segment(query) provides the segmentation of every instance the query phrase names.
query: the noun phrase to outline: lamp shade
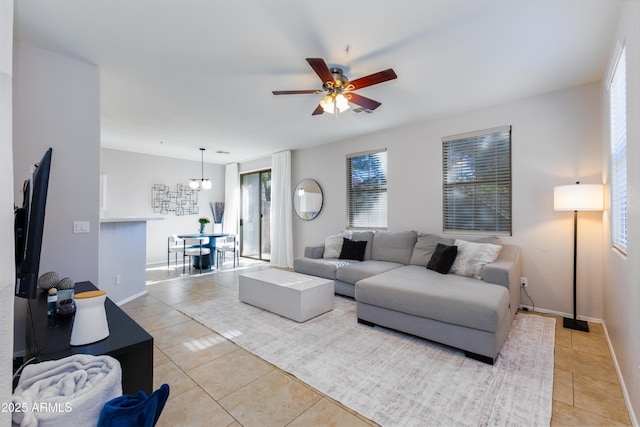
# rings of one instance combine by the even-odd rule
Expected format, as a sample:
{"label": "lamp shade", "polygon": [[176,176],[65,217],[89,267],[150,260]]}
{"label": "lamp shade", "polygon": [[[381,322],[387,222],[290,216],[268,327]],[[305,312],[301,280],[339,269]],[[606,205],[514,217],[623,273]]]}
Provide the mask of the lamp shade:
{"label": "lamp shade", "polygon": [[320,102],[320,104],[325,112],[328,113],[333,114],[335,105],[334,104],[334,98],[330,95],[326,95]]}
{"label": "lamp shade", "polygon": [[339,112],[343,112],[350,108],[348,102],[348,101],[344,95],[340,94],[338,94],[335,99],[336,107],[338,108]]}
{"label": "lamp shade", "polygon": [[336,94],[335,93],[326,95],[320,102],[320,105],[326,113],[334,114],[338,112],[342,112],[350,108],[347,98],[341,93]]}
{"label": "lamp shade", "polygon": [[559,211],[599,211],[603,210],[603,186],[596,184],[574,184],[572,185],[555,186],[554,191],[554,210]]}

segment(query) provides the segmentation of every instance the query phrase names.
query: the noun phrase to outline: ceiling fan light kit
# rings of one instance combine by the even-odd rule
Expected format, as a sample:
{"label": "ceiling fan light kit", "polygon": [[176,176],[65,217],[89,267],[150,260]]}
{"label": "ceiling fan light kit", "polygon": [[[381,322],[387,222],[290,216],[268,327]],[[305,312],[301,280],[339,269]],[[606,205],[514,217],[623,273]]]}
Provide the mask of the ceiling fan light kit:
{"label": "ceiling fan light kit", "polygon": [[340,93],[327,95],[319,102],[325,112],[332,114],[337,114],[336,110],[339,112],[343,112],[350,108],[347,99],[343,94]]}
{"label": "ceiling fan light kit", "polygon": [[306,60],[316,73],[322,82],[323,90],[295,90],[273,91],[273,95],[308,94],[326,94],[311,115],[318,115],[326,112],[337,116],[337,113],[345,111],[350,108],[349,103],[353,103],[372,111],[379,107],[382,103],[357,94],[354,91],[362,88],[398,78],[393,69],[389,69],[376,73],[351,81],[345,76],[342,69],[338,68],[333,68],[329,69],[325,62],[322,58],[307,58]]}

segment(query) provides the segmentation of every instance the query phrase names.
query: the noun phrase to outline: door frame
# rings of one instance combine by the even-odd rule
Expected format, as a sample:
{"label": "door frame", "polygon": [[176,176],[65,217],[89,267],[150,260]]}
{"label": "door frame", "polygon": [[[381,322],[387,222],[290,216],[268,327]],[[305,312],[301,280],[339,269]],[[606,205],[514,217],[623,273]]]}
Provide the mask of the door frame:
{"label": "door frame", "polygon": [[[264,258],[263,249],[263,223],[264,219],[262,193],[262,174],[267,172],[271,174],[273,170],[269,167],[266,168],[240,173],[240,216],[239,245],[240,255],[246,258],[264,261],[270,261],[270,256],[268,260]],[[244,225],[243,210],[244,206],[243,179],[245,176],[254,174],[258,174],[258,183],[259,187],[258,196],[259,223],[258,238],[258,252],[257,256],[251,255],[247,255],[243,253],[244,245]]]}

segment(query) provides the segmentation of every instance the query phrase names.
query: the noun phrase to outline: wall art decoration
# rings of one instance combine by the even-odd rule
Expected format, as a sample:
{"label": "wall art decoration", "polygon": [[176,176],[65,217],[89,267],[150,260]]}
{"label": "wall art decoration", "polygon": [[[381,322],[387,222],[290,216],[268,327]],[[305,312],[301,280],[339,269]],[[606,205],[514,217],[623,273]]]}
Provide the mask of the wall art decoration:
{"label": "wall art decoration", "polygon": [[173,213],[177,216],[192,215],[196,215],[199,213],[198,198],[198,192],[192,189],[188,185],[176,184],[176,191],[171,191],[169,186],[161,184],[154,184],[152,188],[152,205],[154,213],[166,214]]}

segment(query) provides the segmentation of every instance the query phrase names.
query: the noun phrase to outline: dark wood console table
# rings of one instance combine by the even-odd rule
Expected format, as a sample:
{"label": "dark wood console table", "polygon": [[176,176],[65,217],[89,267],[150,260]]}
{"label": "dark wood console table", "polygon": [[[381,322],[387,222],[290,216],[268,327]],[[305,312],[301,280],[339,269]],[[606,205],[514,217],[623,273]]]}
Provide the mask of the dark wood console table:
{"label": "dark wood console table", "polygon": [[[70,339],[73,322],[73,318],[56,318],[54,325],[50,327],[46,313],[47,309],[46,292],[39,292],[37,299],[28,301],[33,321],[33,330],[29,324],[26,329],[30,332],[27,339],[30,354],[35,354],[36,346],[38,351],[37,362],[55,360],[76,354],[107,355],[114,357],[120,362],[122,369],[122,380],[123,394],[136,394],[141,390],[149,394],[153,392],[153,337],[142,328],[121,309],[107,297],[105,307],[110,335],[101,341],[81,346],[70,346]],[[76,293],[98,289],[90,282],[78,282],[74,287]]]}

